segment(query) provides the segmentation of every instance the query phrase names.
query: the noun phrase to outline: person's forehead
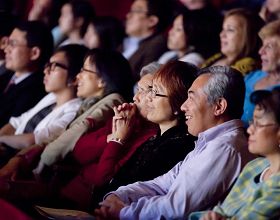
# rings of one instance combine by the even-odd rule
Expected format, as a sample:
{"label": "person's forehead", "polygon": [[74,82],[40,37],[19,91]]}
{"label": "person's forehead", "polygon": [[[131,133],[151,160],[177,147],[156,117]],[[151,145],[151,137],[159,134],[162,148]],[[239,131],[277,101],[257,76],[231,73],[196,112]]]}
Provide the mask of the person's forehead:
{"label": "person's forehead", "polygon": [[15,28],[12,32],[10,36],[10,38],[17,38],[18,40],[23,39],[21,40],[26,40],[26,34],[27,34],[26,32],[21,30],[17,28]]}

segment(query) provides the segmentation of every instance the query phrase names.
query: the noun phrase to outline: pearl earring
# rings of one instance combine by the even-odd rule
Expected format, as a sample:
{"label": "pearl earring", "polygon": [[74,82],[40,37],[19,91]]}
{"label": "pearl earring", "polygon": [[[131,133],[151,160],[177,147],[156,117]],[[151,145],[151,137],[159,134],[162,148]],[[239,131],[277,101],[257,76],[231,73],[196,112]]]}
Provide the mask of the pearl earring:
{"label": "pearl earring", "polygon": [[175,110],[174,115],[178,115],[178,111],[176,111]]}

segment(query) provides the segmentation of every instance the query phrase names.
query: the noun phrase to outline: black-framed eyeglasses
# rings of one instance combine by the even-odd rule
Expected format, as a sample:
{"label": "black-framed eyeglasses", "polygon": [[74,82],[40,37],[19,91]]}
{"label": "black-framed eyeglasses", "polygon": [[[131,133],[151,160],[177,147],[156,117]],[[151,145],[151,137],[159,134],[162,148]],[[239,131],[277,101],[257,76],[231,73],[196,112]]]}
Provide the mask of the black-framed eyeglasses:
{"label": "black-framed eyeglasses", "polygon": [[258,123],[257,121],[251,120],[250,122],[249,120],[249,125],[254,127],[255,129],[267,127],[274,126],[278,126],[278,124],[276,123],[262,124]]}
{"label": "black-framed eyeglasses", "polygon": [[99,73],[95,71],[90,70],[83,67],[82,67],[80,71],[81,72],[87,72],[99,75]]}
{"label": "black-framed eyeglasses", "polygon": [[151,90],[149,92],[152,98],[161,97],[169,97],[166,95],[157,93],[157,91],[153,89],[149,89]]}
{"label": "black-framed eyeglasses", "polygon": [[61,63],[55,62],[49,62],[45,64],[45,69],[51,69],[49,70],[53,71],[58,67],[66,70],[69,68],[67,66]]}

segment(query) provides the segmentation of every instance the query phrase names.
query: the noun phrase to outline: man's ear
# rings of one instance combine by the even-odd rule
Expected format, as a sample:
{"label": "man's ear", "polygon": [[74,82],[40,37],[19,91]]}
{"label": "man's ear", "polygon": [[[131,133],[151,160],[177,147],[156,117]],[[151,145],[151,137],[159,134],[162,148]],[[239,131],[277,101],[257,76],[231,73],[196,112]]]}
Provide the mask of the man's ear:
{"label": "man's ear", "polygon": [[218,98],[220,99],[216,102],[214,110],[214,115],[217,116],[221,115],[226,111],[227,107],[227,103],[226,99],[222,98]]}
{"label": "man's ear", "polygon": [[149,23],[148,21],[149,28],[153,28],[158,24],[159,20],[160,19],[156,16],[153,15],[149,16]]}
{"label": "man's ear", "polygon": [[98,82],[98,87],[101,88],[105,88],[106,84],[106,82],[101,79],[99,79]]}
{"label": "man's ear", "polygon": [[41,54],[41,49],[38,47],[32,47],[31,50],[30,55],[30,59],[33,61],[39,59],[39,58]]}

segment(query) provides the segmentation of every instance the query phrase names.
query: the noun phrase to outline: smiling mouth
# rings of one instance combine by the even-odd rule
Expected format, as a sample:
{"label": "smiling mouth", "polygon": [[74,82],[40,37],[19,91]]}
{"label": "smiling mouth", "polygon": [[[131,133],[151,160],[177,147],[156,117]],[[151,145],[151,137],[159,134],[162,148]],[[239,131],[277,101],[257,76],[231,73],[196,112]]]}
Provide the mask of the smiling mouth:
{"label": "smiling mouth", "polygon": [[185,116],[186,120],[187,121],[192,118],[190,115],[187,115]]}

